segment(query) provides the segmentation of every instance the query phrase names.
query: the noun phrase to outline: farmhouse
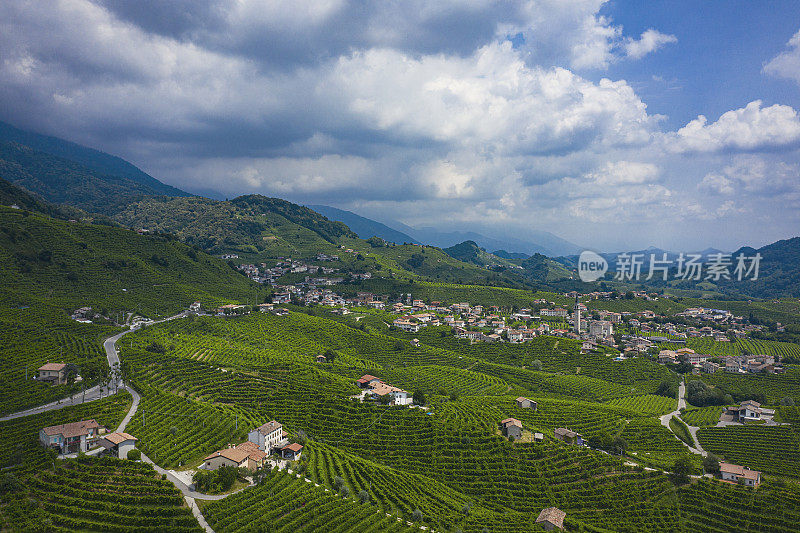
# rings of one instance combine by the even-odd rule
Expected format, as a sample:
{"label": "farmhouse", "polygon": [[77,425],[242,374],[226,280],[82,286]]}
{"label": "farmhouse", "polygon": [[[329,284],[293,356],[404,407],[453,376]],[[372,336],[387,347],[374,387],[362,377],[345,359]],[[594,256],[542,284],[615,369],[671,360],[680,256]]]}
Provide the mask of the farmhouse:
{"label": "farmhouse", "polygon": [[554,435],[556,439],[560,440],[567,443],[572,444],[583,445],[583,440],[582,435],[566,428],[556,428],[554,431]]}
{"label": "farmhouse", "polygon": [[377,383],[381,381],[380,379],[374,376],[368,374],[362,376],[354,383],[361,388],[365,388],[369,387],[373,382]]}
{"label": "farmhouse", "polygon": [[98,440],[98,444],[121,459],[127,458],[128,452],[134,448],[138,439],[127,433],[121,432],[117,432],[113,433],[107,434],[104,437]]}
{"label": "farmhouse", "polygon": [[38,380],[49,383],[52,385],[56,385],[65,384],[67,381],[67,365],[64,363],[48,363],[38,368]]}
{"label": "farmhouse", "polygon": [[248,441],[235,447],[217,451],[205,458],[205,462],[203,466],[206,470],[216,470],[223,466],[228,466],[238,468],[245,468],[254,470],[263,466],[267,453],[263,451],[254,443]]}
{"label": "farmhouse", "polygon": [[248,441],[256,445],[259,450],[271,453],[272,449],[278,447],[284,440],[284,432],[281,424],[273,420],[253,430],[248,433]]}
{"label": "farmhouse", "polygon": [[540,524],[547,532],[555,529],[563,530],[563,524],[566,513],[555,507],[550,507],[541,511],[535,522],[536,524]]}
{"label": "farmhouse", "polygon": [[521,397],[517,397],[516,402],[517,406],[521,408],[528,408],[536,411],[538,404],[534,401],[527,398]]}
{"label": "farmhouse", "polygon": [[412,399],[408,392],[404,390],[387,384],[380,381],[374,381],[369,384],[370,389],[366,394],[372,398],[376,398],[389,395],[392,405],[407,405],[411,403]]}
{"label": "farmhouse", "polygon": [[736,483],[740,482],[747,486],[755,487],[757,488],[761,483],[761,472],[749,469],[749,468],[722,462],[720,464],[720,472],[723,480]]}
{"label": "farmhouse", "polygon": [[512,418],[508,418],[501,421],[501,425],[504,435],[509,438],[519,439],[522,435],[522,422],[516,419]]}
{"label": "farmhouse", "polygon": [[96,438],[101,433],[105,433],[105,428],[92,419],[42,428],[39,433],[40,442],[45,446],[59,449],[62,454],[80,452],[86,452],[91,441]]}

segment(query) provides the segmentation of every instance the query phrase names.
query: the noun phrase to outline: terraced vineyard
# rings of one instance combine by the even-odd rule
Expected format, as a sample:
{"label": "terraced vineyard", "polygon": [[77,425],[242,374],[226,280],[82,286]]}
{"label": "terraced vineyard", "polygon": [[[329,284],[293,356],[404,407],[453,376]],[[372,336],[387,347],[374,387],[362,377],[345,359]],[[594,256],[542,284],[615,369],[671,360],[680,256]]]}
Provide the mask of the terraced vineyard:
{"label": "terraced vineyard", "polygon": [[0,372],[0,378],[6,386],[0,387],[0,414],[7,414],[66,397],[80,391],[80,385],[67,385],[51,386],[33,379],[38,368],[46,362],[69,362],[77,365],[86,386],[94,385],[107,367],[100,340],[104,336],[110,335],[115,329],[109,327],[81,324],[68,318],[65,312],[52,305],[38,304],[13,308],[0,307],[0,336],[3,340],[0,350],[0,357],[4,363]]}
{"label": "terraced vineyard", "polygon": [[209,503],[203,507],[204,515],[212,528],[219,533],[245,531],[302,532],[327,531],[340,533],[373,532],[402,533],[420,529],[383,512],[369,502],[359,503],[356,497],[345,498],[336,493],[307,482],[287,473],[275,471],[267,474],[265,480],[257,487],[244,491],[220,501]]}
{"label": "terraced vineyard", "polygon": [[697,436],[703,448],[720,456],[730,462],[768,473],[797,477],[800,477],[800,440],[795,432],[788,426],[743,425],[745,426],[710,427],[699,430]]}
{"label": "terraced vineyard", "polygon": [[114,395],[100,400],[33,415],[0,422],[0,467],[21,465],[27,468],[32,468],[42,464],[45,460],[44,448],[39,445],[38,435],[41,428],[92,418],[109,429],[115,429],[123,419],[131,402],[131,395],[123,390]]}
{"label": "terraced vineyard", "polygon": [[800,345],[786,342],[752,339],[744,339],[738,338],[733,342],[718,342],[706,337],[689,338],[684,346],[671,343],[664,343],[660,345],[663,349],[678,349],[684,347],[688,347],[699,353],[708,354],[716,356],[729,356],[751,354],[761,354],[782,357],[800,357]]}
{"label": "terraced vineyard", "polygon": [[792,398],[794,402],[800,404],[800,366],[790,365],[783,374],[734,374],[726,372],[719,372],[712,374],[702,374],[699,378],[695,376],[687,377],[687,379],[701,379],[707,383],[721,388],[725,392],[731,394],[736,401],[741,401],[747,399],[757,399],[762,403],[769,405],[778,405],[783,398]]}
{"label": "terraced vineyard", "polygon": [[658,420],[651,418],[639,418],[630,421],[621,434],[628,443],[636,458],[656,467],[667,469],[671,469],[677,457],[688,454],[692,460],[698,473],[700,462],[699,456],[689,454],[683,444],[670,431],[660,424]]}
{"label": "terraced vineyard", "polygon": [[630,396],[622,398],[616,398],[607,402],[608,405],[617,406],[639,412],[645,415],[661,415],[675,410],[677,403],[677,399],[654,395],[644,395],[640,396]]}
{"label": "terraced vineyard", "polygon": [[700,427],[707,426],[715,426],[719,420],[723,409],[721,406],[707,406],[709,407],[695,408],[690,408],[680,415],[680,416],[688,425]]}
{"label": "terraced vineyard", "polygon": [[800,520],[800,490],[794,485],[781,488],[769,483],[762,485],[757,491],[723,482],[704,479],[677,489],[681,519],[685,531],[716,533],[731,531],[761,533],[782,533],[796,530]]}
{"label": "terraced vineyard", "polygon": [[161,479],[150,465],[111,458],[97,459],[85,459],[60,461],[55,470],[42,469],[23,478],[23,488],[16,493],[14,498],[0,504],[0,522],[4,529],[26,531],[42,530],[83,531],[157,532],[161,531],[190,532],[202,531],[180,493],[171,482]]}

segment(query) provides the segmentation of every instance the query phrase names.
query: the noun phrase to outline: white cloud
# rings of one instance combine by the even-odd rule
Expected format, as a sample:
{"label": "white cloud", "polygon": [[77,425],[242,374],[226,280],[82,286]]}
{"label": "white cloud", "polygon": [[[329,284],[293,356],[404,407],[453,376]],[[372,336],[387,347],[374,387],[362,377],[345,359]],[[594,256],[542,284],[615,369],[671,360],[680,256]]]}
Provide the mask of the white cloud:
{"label": "white cloud", "polygon": [[787,43],[788,50],[785,50],[765,64],[763,71],[767,74],[779,77],[790,79],[800,84],[800,30]]}
{"label": "white cloud", "polygon": [[509,42],[484,46],[466,59],[440,55],[415,58],[387,48],[360,52],[339,60],[331,80],[323,86],[368,128],[412,139],[426,139],[466,148],[490,146],[498,154],[537,154],[577,150],[593,144],[612,145],[641,144],[649,140],[659,118],[647,115],[646,107],[625,82],[613,82],[604,78],[596,85],[564,69],[528,68]]}
{"label": "white cloud", "polygon": [[707,118],[701,115],[676,132],[665,136],[667,150],[675,152],[710,152],[730,150],[752,151],[765,150],[796,146],[800,139],[800,120],[797,113],[792,107],[778,104],[763,108],[760,99],[749,103],[746,107],[724,113],[716,122],[709,124]]}
{"label": "white cloud", "polygon": [[664,34],[656,30],[651,28],[642,33],[638,40],[630,38],[626,39],[623,47],[627,56],[635,59],[639,59],[650,53],[655,51],[667,44],[677,42],[677,38],[673,35]]}
{"label": "white cloud", "polygon": [[698,190],[704,192],[716,195],[730,195],[734,193],[734,188],[731,180],[727,177],[721,174],[715,173],[709,173],[704,176],[702,180],[698,185]]}

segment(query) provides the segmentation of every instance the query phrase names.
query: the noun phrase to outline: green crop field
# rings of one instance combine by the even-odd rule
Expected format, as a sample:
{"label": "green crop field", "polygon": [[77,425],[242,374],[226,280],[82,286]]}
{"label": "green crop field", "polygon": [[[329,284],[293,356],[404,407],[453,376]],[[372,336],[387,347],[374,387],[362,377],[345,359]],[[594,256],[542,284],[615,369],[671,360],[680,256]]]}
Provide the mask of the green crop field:
{"label": "green crop field", "polygon": [[179,491],[171,482],[161,479],[150,465],[111,458],[84,458],[76,460],[59,461],[55,469],[42,468],[22,478],[22,485],[19,490],[0,496],[0,523],[5,531],[99,531],[146,532],[168,531],[179,532],[197,532],[202,531]]}
{"label": "green crop field", "polygon": [[754,490],[719,481],[704,480],[679,488],[677,492],[679,502],[681,519],[685,531],[716,533],[730,531],[760,533],[782,533],[796,530],[800,519],[800,489],[795,485],[779,487],[769,483],[763,484],[758,490]]}
{"label": "green crop field", "polygon": [[28,416],[0,422],[0,467],[21,465],[26,468],[36,467],[45,461],[44,448],[39,445],[39,430],[45,427],[88,419],[93,419],[111,430],[115,430],[124,417],[131,403],[131,395],[125,391],[121,391],[114,395],[95,401]]}
{"label": "green crop field", "polygon": [[709,427],[698,430],[697,437],[704,449],[724,458],[730,462],[764,472],[795,477],[800,476],[800,440],[794,430],[788,426],[743,425],[745,426]]}
{"label": "green crop field", "polygon": [[662,396],[652,395],[643,395],[641,396],[630,396],[622,398],[618,398],[608,401],[606,404],[626,408],[647,415],[660,415],[668,413],[675,410],[677,403],[676,399]]}
{"label": "green crop field", "polygon": [[686,409],[680,416],[688,425],[699,427],[706,426],[715,426],[719,422],[720,416],[724,408],[720,406],[709,406],[707,407]]}
{"label": "green crop field", "polygon": [[769,405],[778,405],[783,398],[792,398],[795,403],[800,403],[800,366],[794,365],[789,365],[784,374],[736,374],[724,372],[687,377],[687,379],[701,379],[710,385],[721,388],[725,393],[731,394],[735,401],[741,401],[747,399],[755,399],[761,403]]}

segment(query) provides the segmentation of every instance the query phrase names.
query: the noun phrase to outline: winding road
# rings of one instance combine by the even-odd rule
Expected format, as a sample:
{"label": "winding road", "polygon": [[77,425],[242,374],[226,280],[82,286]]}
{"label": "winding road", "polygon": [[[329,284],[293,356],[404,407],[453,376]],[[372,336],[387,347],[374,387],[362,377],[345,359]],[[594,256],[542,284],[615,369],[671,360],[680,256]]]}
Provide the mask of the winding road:
{"label": "winding road", "polygon": [[679,387],[677,409],[660,417],[660,423],[665,427],[682,443],[693,453],[706,457],[708,454],[702,447],[698,441],[696,433],[699,428],[695,426],[687,425],[687,427],[693,439],[695,446],[691,446],[687,444],[676,435],[672,431],[669,425],[670,420],[674,416],[680,418],[680,410],[686,408],[685,393],[685,383],[682,381]]}

